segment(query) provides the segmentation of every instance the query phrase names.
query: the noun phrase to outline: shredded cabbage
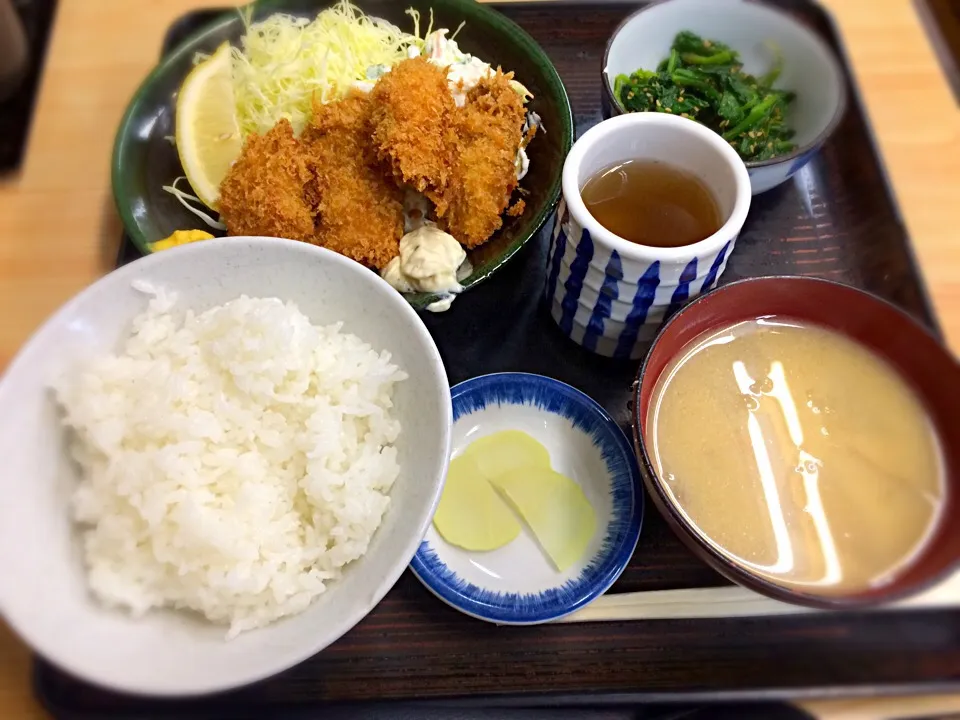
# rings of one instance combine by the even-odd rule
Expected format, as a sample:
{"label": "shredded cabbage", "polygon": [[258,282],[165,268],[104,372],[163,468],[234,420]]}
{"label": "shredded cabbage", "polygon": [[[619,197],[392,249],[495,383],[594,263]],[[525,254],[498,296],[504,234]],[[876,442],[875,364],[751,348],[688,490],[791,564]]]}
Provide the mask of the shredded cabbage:
{"label": "shredded cabbage", "polygon": [[312,97],[324,103],[343,98],[355,82],[367,80],[367,69],[377,66],[390,67],[423,50],[423,42],[419,37],[419,16],[413,11],[415,34],[406,33],[390,23],[367,16],[347,0],[342,0],[334,6],[322,12],[313,20],[276,13],[259,22],[251,23],[252,8],[247,9],[244,19],[247,29],[240,48],[233,47],[233,72],[238,122],[242,134],[267,133],[280,119],[287,118],[297,134],[306,126],[312,114]]}
{"label": "shredded cabbage", "polygon": [[191,205],[189,201],[194,201],[198,203],[203,204],[197,197],[182,190],[176,187],[181,180],[187,181],[186,176],[180,176],[175,179],[171,185],[162,186],[162,190],[171,194],[189,211],[205,222],[209,227],[220,230],[225,230],[227,229],[225,224],[217,220],[202,210]]}

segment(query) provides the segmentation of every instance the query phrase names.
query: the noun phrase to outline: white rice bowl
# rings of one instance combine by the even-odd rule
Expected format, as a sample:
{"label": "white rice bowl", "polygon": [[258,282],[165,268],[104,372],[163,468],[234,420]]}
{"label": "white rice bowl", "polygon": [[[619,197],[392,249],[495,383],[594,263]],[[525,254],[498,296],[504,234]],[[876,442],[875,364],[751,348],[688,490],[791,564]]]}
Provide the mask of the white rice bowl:
{"label": "white rice bowl", "polygon": [[399,472],[394,444],[402,428],[391,412],[393,386],[407,375],[356,336],[341,331],[342,323],[318,328],[295,306],[275,298],[238,298],[199,314],[177,310],[175,297],[141,282],[134,285],[152,297],[147,311],[133,321],[133,332],[121,352],[92,360],[57,383],[57,395],[72,433],[71,451],[83,475],[71,503],[75,520],[83,525],[83,548],[91,590],[106,605],[128,609],[138,616],[156,606],[198,611],[212,622],[229,624],[228,638],[307,608],[347,564],[363,556],[389,504],[389,492]]}
{"label": "white rice bowl", "polygon": [[[0,559],[6,575],[0,586],[0,615],[37,652],[79,678],[114,690],[153,695],[180,696],[220,691],[265,678],[306,659],[339,638],[376,606],[407,566],[433,516],[448,463],[452,416],[448,381],[437,349],[417,314],[402,297],[369,270],[334,253],[302,243],[266,238],[231,238],[197,243],[152,255],[106,276],[64,306],[30,339],[0,379]],[[223,330],[222,317],[202,313],[233,301],[227,311],[257,315],[251,335],[217,338],[219,361],[201,366],[191,345],[169,336],[183,309],[195,314],[180,331],[209,337]],[[161,296],[133,344],[142,357],[104,360],[120,354],[149,298],[132,286],[141,280],[178,295],[173,315]],[[211,444],[224,439],[254,452],[210,452]],[[217,468],[218,480],[205,484],[196,464]],[[215,393],[228,382],[249,383],[242,393]],[[149,448],[160,436],[177,440],[160,453]],[[264,467],[285,458],[277,477],[265,478]],[[168,363],[177,381],[157,380]],[[316,382],[321,373],[331,380],[325,388]],[[241,296],[279,301],[238,301]],[[315,544],[308,533],[328,538]],[[138,383],[135,395],[122,390]]]}

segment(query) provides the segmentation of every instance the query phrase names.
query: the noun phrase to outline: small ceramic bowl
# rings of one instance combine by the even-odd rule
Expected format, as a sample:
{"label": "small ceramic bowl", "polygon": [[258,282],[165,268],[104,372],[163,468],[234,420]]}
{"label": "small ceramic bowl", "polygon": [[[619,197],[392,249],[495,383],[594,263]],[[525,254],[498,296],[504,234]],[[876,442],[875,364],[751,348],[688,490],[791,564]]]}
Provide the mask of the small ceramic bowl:
{"label": "small ceramic bowl", "polygon": [[[574,137],[572,109],[563,84],[547,53],[521,28],[496,10],[470,0],[354,0],[353,4],[369,16],[381,18],[408,32],[413,29],[407,8],[417,9],[425,24],[430,17],[434,28],[449,28],[451,32],[464,23],[456,39],[462,50],[510,71],[535,95],[527,107],[541,117],[543,130],[529,146],[530,169],[522,184],[526,209],[520,217],[504,217],[503,225],[490,240],[467,254],[474,271],[460,282],[467,289],[490,277],[534,237],[555,210],[560,194],[560,172]],[[174,145],[167,139],[174,134],[176,94],[197,53],[210,53],[226,40],[236,45],[244,32],[244,21],[235,8],[198,30],[167,54],[141,84],[126,110],[116,135],[112,163],[112,184],[114,200],[125,229],[138,251],[149,254],[150,244],[180,229],[210,229],[161,188],[184,174]],[[336,0],[259,0],[253,4],[255,20],[278,12],[311,18],[334,4]],[[416,308],[425,308],[440,297],[433,293],[413,293],[405,296]]]}
{"label": "small ceramic bowl", "polygon": [[471,379],[453,387],[453,456],[460,454],[476,439],[505,429],[527,432],[549,451],[552,468],[578,482],[596,512],[596,530],[584,558],[562,573],[555,570],[526,528],[508,545],[490,552],[470,552],[448,544],[431,524],[410,567],[428,589],[447,604],[475,618],[499,624],[524,625],[556,620],[585,606],[608,589],[630,561],[638,540],[643,514],[643,497],[635,455],[621,429],[597,403],[571,386],[543,376],[520,373],[501,373]]}
{"label": "small ceramic bowl", "polygon": [[[740,156],[718,135],[692,120],[661,113],[634,113],[609,119],[590,129],[576,142],[563,167],[563,200],[556,216],[553,241],[548,250],[545,290],[546,303],[563,333],[588,350],[604,356],[639,359],[665,318],[688,300],[713,287],[725,268],[752,202],[748,175]],[[594,174],[616,163],[636,159],[650,160],[672,165],[697,176],[715,198],[724,222],[717,232],[700,242],[680,247],[645,247],[611,233],[589,213],[579,191]]]}
{"label": "small ceramic bowl", "polygon": [[[682,541],[706,563],[735,582],[777,600],[811,607],[845,609],[868,607],[909,595],[937,582],[952,571],[960,558],[960,525],[951,521],[960,506],[960,365],[930,333],[899,308],[864,291],[830,281],[797,277],[765,277],[734,282],[702,296],[668,321],[654,343],[640,371],[633,404],[634,438],[646,487],[656,506]],[[923,549],[890,583],[856,594],[827,596],[803,593],[774,583],[755,574],[729,559],[704,538],[672,501],[655,472],[648,451],[647,414],[657,380],[673,358],[700,334],[742,321],[770,315],[786,316],[818,325],[850,337],[888,362],[912,387],[926,407],[944,453],[947,494],[941,522]]]}
{"label": "small ceramic bowl", "polygon": [[[194,695],[233,688],[282,671],[320,651],[350,629],[378,603],[409,564],[431,520],[446,476],[452,419],[449,383],[437,349],[419,316],[400,295],[359,264],[327,250],[289,240],[240,237],[192,244],[152,255],[107,275],[68,303],[27,342],[0,380],[0,451],[4,460],[0,476],[0,564],[5,575],[0,587],[0,614],[37,652],[80,679],[118,691],[152,695]],[[69,455],[50,384],[75,367],[77,358],[114,351],[129,331],[131,320],[146,308],[146,297],[131,286],[136,279],[178,294],[177,307],[199,311],[245,295],[293,301],[315,324],[339,323],[379,351],[388,351],[409,377],[397,386],[394,402],[402,430],[396,444],[401,471],[390,493],[391,503],[364,556],[345,568],[344,575],[302,613],[225,641],[226,629],[186,612],[151,611],[139,619],[97,603],[88,590],[79,543],[68,509],[78,472]]]}
{"label": "small ceramic bowl", "polygon": [[787,122],[795,131],[796,150],[787,155],[764,161],[746,163],[754,194],[764,192],[788,180],[809,161],[839,124],[846,106],[846,88],[840,67],[831,50],[816,34],[789,15],[752,0],[666,0],[647,5],[627,18],[617,29],[607,45],[603,74],[604,111],[608,116],[626,113],[613,91],[615,78],[620,74],[629,74],[639,69],[653,70],[668,55],[675,36],[680,31],[689,30],[707,39],[723,42],[739,52],[746,72],[758,76],[767,71],[775,60],[774,49],[782,55],[783,69],[775,87],[796,91],[797,96],[788,109]]}

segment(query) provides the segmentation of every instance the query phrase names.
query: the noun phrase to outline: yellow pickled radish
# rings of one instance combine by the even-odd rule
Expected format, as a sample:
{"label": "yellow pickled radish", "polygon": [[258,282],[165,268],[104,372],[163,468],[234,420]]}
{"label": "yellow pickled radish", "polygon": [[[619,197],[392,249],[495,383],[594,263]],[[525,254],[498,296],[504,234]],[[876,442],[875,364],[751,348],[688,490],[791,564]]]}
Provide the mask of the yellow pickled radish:
{"label": "yellow pickled radish", "polygon": [[543,445],[525,432],[514,430],[506,430],[482,437],[472,443],[465,452],[475,458],[481,473],[490,480],[517,468],[528,466],[536,466],[550,469],[551,465],[549,453]]}
{"label": "yellow pickled radish", "polygon": [[150,252],[154,252],[208,239],[214,239],[213,235],[205,231],[199,230],[177,230],[165,239],[159,240],[149,244]]}
{"label": "yellow pickled radish", "polygon": [[547,467],[537,466],[528,466],[514,469],[489,480],[498,489],[533,532],[539,544],[559,571],[563,572],[581,558],[587,550],[596,528],[595,512],[580,486],[573,480]]}
{"label": "yellow pickled radish", "polygon": [[519,535],[521,527],[513,512],[501,498],[480,471],[474,456],[465,454],[454,459],[450,464],[445,485],[433,522],[440,535],[450,544],[472,551],[490,551],[506,545]]}

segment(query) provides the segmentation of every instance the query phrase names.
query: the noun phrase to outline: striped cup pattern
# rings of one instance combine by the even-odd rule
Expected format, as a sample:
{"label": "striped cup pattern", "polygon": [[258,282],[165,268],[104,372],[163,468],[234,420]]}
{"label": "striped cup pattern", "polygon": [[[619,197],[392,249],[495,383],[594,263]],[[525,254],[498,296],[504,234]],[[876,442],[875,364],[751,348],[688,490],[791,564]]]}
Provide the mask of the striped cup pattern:
{"label": "striped cup pattern", "polygon": [[727,260],[734,247],[736,236],[712,252],[702,253],[680,262],[660,261],[645,262],[622,254],[579,225],[568,212],[565,202],[561,200],[548,253],[544,293],[552,315],[563,333],[588,350],[607,357],[639,359],[665,319],[689,300],[712,288],[725,268]]}

